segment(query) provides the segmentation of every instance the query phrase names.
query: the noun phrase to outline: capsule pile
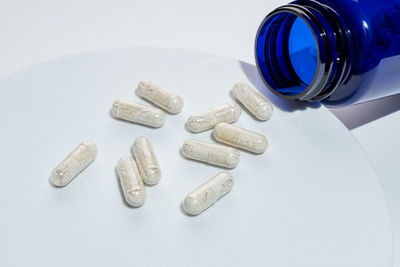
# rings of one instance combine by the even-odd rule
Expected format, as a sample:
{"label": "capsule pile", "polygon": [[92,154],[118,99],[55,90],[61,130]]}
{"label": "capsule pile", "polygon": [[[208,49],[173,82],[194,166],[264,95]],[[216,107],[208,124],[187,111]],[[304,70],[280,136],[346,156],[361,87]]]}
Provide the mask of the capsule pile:
{"label": "capsule pile", "polygon": [[[188,118],[186,126],[189,131],[196,133],[212,129],[212,135],[219,144],[193,139],[186,140],[181,149],[182,154],[189,159],[233,170],[239,163],[240,159],[239,149],[258,154],[263,154],[269,145],[265,135],[231,124],[238,121],[242,112],[239,104],[233,101],[193,114]],[[146,192],[145,185],[156,185],[161,179],[161,169],[150,141],[147,137],[141,136],[134,141],[132,147],[133,156],[122,156],[115,167],[126,203],[134,207],[139,207],[143,205],[146,199]],[[162,127],[166,119],[165,111],[170,114],[177,114],[182,110],[184,103],[183,98],[178,94],[150,81],[141,81],[137,87],[137,94],[149,102],[155,105],[156,107],[124,99],[115,100],[111,106],[111,114],[117,119],[123,120],[156,128]],[[212,205],[232,189],[234,182],[233,176],[227,172],[221,172],[200,186],[184,198],[183,207],[186,212],[191,215],[198,215]],[[50,180],[55,186],[60,187],[67,185],[94,160],[97,154],[97,148],[95,144],[87,141],[82,143],[74,150],[52,171]],[[265,121],[271,117],[273,110],[271,103],[246,83],[240,82],[233,86],[231,93],[236,100],[245,107],[247,111],[259,121]]]}
{"label": "capsule pile", "polygon": [[136,161],[131,156],[125,156],[120,159],[116,167],[125,198],[126,202],[133,207],[138,207],[144,204],[146,197],[146,193],[144,184],[150,185],[154,185],[159,182],[161,175],[161,171],[150,141],[145,137],[139,137],[133,142],[132,148]]}

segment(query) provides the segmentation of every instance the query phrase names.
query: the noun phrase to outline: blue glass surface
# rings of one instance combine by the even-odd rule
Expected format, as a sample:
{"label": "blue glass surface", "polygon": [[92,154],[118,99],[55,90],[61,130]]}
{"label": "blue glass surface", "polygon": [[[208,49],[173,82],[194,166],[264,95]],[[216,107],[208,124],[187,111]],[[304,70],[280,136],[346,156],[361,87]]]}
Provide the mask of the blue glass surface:
{"label": "blue glass surface", "polygon": [[256,40],[255,52],[258,69],[265,82],[272,91],[285,98],[313,101],[322,101],[326,104],[339,106],[361,102],[396,93],[400,93],[400,0],[297,0],[270,13],[264,20],[259,29]]}
{"label": "blue glass surface", "polygon": [[[327,105],[336,105],[340,106],[367,101],[388,95],[400,92],[400,5],[400,1],[396,0],[359,0],[355,1],[339,0],[322,1],[331,6],[338,14],[340,18],[347,26],[352,38],[352,51],[353,55],[351,71],[348,78],[337,88],[333,94],[324,101]],[[378,71],[379,68],[385,69],[386,71]],[[381,81],[375,84],[374,80]]]}
{"label": "blue glass surface", "polygon": [[300,80],[307,86],[311,84],[315,74],[317,66],[318,55],[317,46],[315,39],[312,32],[304,20],[300,18],[296,18],[291,28],[289,36],[289,45],[288,50],[292,66]]}
{"label": "blue glass surface", "polygon": [[[301,44],[293,41],[301,41],[301,36],[300,29],[292,31],[292,25],[299,18],[290,12],[283,12],[274,16],[260,29],[256,46],[256,56],[258,61],[262,67],[259,69],[268,85],[274,90],[287,96],[301,94],[308,86],[308,77],[303,77],[306,81],[305,83],[300,76],[302,76],[301,69],[305,69],[300,61],[304,51],[301,51]],[[292,38],[292,42],[288,41]]]}

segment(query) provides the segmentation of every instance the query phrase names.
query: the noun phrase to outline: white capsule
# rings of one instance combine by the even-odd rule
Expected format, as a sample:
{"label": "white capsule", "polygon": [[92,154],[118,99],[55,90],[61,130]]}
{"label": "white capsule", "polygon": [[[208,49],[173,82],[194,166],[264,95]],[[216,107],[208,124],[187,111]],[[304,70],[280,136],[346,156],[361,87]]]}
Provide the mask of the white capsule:
{"label": "white capsule", "polygon": [[205,142],[193,139],[189,139],[183,144],[182,149],[182,153],[188,158],[227,168],[234,168],[239,163],[240,159],[240,153],[237,149],[230,147],[222,145]]}
{"label": "white capsule", "polygon": [[146,198],[146,193],[143,182],[136,164],[135,160],[129,156],[125,156],[120,159],[116,167],[120,181],[123,192],[127,203],[133,207],[137,207],[142,206]]}
{"label": "white capsule", "polygon": [[232,92],[233,96],[247,108],[257,119],[262,120],[267,120],[272,116],[273,108],[270,102],[257,92],[249,85],[245,83],[241,82],[237,83],[233,86]]}
{"label": "white capsule", "polygon": [[138,103],[120,99],[115,101],[112,106],[111,110],[113,115],[118,118],[132,122],[147,125],[153,127],[161,127],[165,121],[165,113],[160,109]]}
{"label": "white capsule", "polygon": [[237,126],[226,123],[219,123],[214,127],[213,134],[217,141],[236,147],[256,153],[263,153],[266,149],[268,145],[267,139],[264,135],[242,128]]}
{"label": "white capsule", "polygon": [[134,142],[132,147],[140,173],[145,184],[153,185],[158,183],[161,176],[161,171],[157,160],[150,142],[146,137],[138,137]]}
{"label": "white capsule", "polygon": [[192,192],[184,199],[183,206],[186,212],[191,215],[198,215],[206,209],[213,205],[216,201],[229,192],[230,192],[233,186],[234,182],[233,176],[229,173],[223,172],[215,176]]}
{"label": "white capsule", "polygon": [[233,122],[237,121],[241,113],[241,109],[239,105],[235,102],[232,102],[219,106],[214,107],[198,113],[196,113],[189,117],[187,124],[188,129],[193,132],[199,132],[211,129],[219,122]]}
{"label": "white capsule", "polygon": [[175,93],[160,86],[149,81],[141,81],[138,85],[137,90],[138,94],[156,105],[167,111],[171,113],[178,113],[182,111],[183,105],[183,100],[181,96]]}
{"label": "white capsule", "polygon": [[65,186],[91,163],[95,158],[97,154],[97,148],[95,144],[91,142],[83,142],[70,153],[57,167],[52,170],[50,181],[56,186]]}

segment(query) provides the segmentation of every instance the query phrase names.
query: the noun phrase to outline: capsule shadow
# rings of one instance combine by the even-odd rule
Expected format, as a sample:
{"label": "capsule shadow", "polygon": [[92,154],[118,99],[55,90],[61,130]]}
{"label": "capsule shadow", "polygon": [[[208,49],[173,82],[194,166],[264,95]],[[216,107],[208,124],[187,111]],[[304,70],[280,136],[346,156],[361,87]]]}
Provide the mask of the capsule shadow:
{"label": "capsule shadow", "polygon": [[63,186],[58,186],[52,183],[51,181],[51,177],[49,177],[48,180],[49,185],[54,188],[56,189],[60,189],[64,187],[65,187],[65,185]]}
{"label": "capsule shadow", "polygon": [[187,121],[184,125],[185,130],[189,132],[189,133],[196,134],[196,132],[191,131],[187,125]]}
{"label": "capsule shadow", "polygon": [[186,217],[190,217],[191,218],[198,216],[196,215],[192,215],[187,212],[184,208],[183,202],[181,202],[179,207],[181,211]]}
{"label": "capsule shadow", "polygon": [[331,108],[330,111],[350,130],[354,129],[381,118],[390,114],[396,112],[400,110],[400,94],[394,95],[371,101],[350,106],[341,108]]}

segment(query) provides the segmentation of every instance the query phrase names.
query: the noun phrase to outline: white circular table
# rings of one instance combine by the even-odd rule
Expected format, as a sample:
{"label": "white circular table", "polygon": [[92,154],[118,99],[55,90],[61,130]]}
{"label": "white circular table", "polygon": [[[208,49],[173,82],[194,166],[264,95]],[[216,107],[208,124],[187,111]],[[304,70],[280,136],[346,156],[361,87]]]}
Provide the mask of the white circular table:
{"label": "white circular table", "polygon": [[[254,66],[234,60],[207,54],[182,50],[147,48],[129,48],[73,55],[27,68],[0,80],[0,117],[2,125],[0,137],[0,261],[3,266],[280,266],[335,266],[390,267],[392,259],[392,240],[389,216],[384,197],[375,174],[363,151],[347,129],[323,106],[287,103],[270,94],[260,80]],[[262,156],[241,151],[241,163],[231,171],[235,178],[235,186],[231,192],[199,216],[189,217],[181,210],[181,203],[186,194],[224,169],[184,159],[178,151],[188,137],[211,142],[210,131],[193,135],[183,127],[189,114],[232,100],[229,92],[234,82],[249,81],[275,104],[274,114],[270,121],[260,123],[244,112],[236,124],[265,134],[271,144]],[[168,115],[165,125],[158,130],[113,119],[109,113],[112,102],[119,97],[146,103],[135,94],[136,84],[143,79],[151,80],[181,94],[185,101],[184,110],[178,115]],[[134,139],[142,134],[151,140],[162,169],[162,177],[158,185],[147,188],[147,202],[140,208],[130,208],[124,205],[114,167],[120,157],[131,154],[130,147]],[[52,168],[83,140],[92,140],[97,144],[99,152],[96,160],[65,188],[56,189],[47,182]]]}

